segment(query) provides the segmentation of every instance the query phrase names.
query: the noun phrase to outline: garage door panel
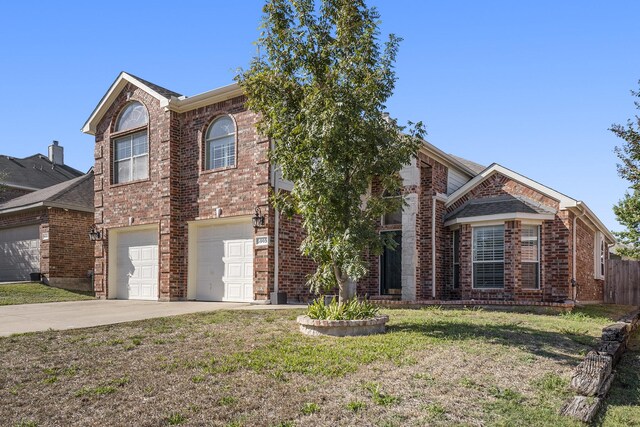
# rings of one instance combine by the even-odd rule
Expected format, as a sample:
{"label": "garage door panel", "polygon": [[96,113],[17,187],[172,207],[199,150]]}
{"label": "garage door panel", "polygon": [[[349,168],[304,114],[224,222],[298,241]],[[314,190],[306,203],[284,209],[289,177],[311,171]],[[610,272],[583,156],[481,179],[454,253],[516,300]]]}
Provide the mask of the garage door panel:
{"label": "garage door panel", "polygon": [[253,301],[253,228],[251,223],[247,221],[246,223],[223,224],[211,226],[203,226],[196,228],[197,252],[196,263],[196,298],[201,300],[244,301]]}
{"label": "garage door panel", "polygon": [[156,300],[158,296],[158,279],[159,265],[157,235],[157,230],[138,230],[136,231],[122,231],[118,233],[117,256],[118,297],[125,299],[135,299]]}
{"label": "garage door panel", "polygon": [[30,279],[29,273],[40,271],[40,250],[39,225],[26,226],[0,230],[0,281],[21,281]]}

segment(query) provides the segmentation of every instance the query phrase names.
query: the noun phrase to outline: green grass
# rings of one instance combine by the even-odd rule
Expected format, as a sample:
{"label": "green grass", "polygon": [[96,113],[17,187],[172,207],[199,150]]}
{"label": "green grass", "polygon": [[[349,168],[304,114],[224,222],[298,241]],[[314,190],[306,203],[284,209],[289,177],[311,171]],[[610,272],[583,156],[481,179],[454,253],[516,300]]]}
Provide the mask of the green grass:
{"label": "green grass", "polygon": [[[387,334],[362,337],[312,337],[301,335],[295,320],[300,310],[259,311],[224,311],[169,317],[70,331],[53,331],[0,338],[0,417],[10,426],[27,419],[42,425],[127,425],[139,421],[141,407],[149,425],[291,426],[296,425],[333,426],[337,425],[414,426],[484,425],[489,426],[579,426],[575,421],[561,417],[557,412],[570,394],[568,384],[572,372],[606,325],[626,311],[626,307],[588,307],[569,314],[538,314],[456,309],[383,310],[390,318]],[[623,402],[617,407],[614,400],[607,417],[622,421],[606,425],[634,425]],[[640,371],[640,366],[632,365],[628,372]],[[637,383],[626,386],[637,391]]]}
{"label": "green grass", "polygon": [[89,300],[94,299],[93,293],[87,292],[72,291],[51,287],[38,283],[16,283],[12,284],[0,284],[0,306],[5,305],[30,304],[52,302],[74,301]]}

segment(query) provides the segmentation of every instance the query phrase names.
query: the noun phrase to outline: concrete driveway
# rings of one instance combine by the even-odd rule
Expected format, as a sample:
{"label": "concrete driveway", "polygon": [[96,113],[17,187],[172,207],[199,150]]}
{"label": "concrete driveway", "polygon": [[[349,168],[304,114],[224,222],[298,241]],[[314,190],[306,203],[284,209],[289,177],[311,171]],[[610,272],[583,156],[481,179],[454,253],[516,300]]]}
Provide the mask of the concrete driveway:
{"label": "concrete driveway", "polygon": [[253,305],[246,303],[208,302],[191,301],[179,302],[166,302],[119,300],[91,300],[87,301],[63,302],[19,305],[0,306],[0,336],[6,336],[17,333],[44,331],[49,329],[62,330],[113,324],[132,321],[191,313],[221,310],[261,310],[295,308],[304,308],[304,305]]}

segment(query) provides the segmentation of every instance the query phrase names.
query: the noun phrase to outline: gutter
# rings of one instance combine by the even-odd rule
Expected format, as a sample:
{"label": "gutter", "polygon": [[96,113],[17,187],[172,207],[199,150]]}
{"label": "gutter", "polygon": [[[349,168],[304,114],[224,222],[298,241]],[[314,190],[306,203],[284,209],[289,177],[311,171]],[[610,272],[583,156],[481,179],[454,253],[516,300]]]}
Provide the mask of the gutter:
{"label": "gutter", "polygon": [[38,202],[32,204],[26,205],[0,210],[0,215],[12,213],[29,210],[37,208],[48,207],[53,208],[57,208],[69,210],[85,212],[89,212],[93,213],[95,211],[93,208],[81,207],[71,204],[52,202]]}
{"label": "gutter", "polygon": [[436,201],[440,201],[446,204],[447,198],[446,194],[438,193],[432,196],[432,210],[431,233],[432,243],[431,241],[432,249],[432,261],[431,265],[432,269],[432,276],[431,280],[432,288],[432,297],[435,301],[436,297],[436,238],[435,234],[436,228]]}

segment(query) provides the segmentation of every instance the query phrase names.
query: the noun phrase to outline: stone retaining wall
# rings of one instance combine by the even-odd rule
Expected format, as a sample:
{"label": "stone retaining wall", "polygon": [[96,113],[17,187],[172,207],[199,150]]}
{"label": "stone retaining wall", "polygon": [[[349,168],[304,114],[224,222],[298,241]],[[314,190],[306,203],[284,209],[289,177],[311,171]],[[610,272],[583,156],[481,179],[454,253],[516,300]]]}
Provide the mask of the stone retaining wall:
{"label": "stone retaining wall", "polygon": [[636,310],[615,323],[604,328],[600,342],[596,350],[589,352],[581,363],[576,367],[571,380],[571,389],[577,393],[574,397],[569,400],[561,409],[561,414],[572,417],[587,423],[593,420],[601,406],[603,401],[611,386],[615,373],[614,369],[625,350],[630,337],[640,324],[640,310]]}

